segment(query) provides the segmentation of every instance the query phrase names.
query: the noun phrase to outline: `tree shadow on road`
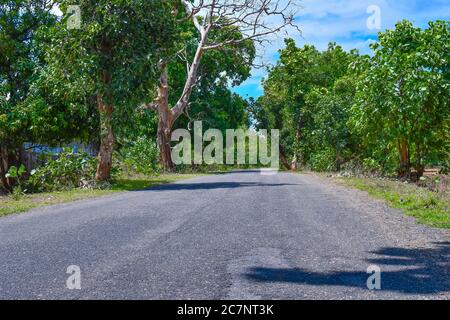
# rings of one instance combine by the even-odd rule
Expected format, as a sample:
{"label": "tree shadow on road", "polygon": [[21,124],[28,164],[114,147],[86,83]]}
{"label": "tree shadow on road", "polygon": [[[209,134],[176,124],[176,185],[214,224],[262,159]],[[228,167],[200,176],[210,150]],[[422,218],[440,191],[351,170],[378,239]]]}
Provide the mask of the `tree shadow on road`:
{"label": "tree shadow on road", "polygon": [[273,187],[288,186],[297,185],[299,184],[275,183],[270,183],[248,182],[213,182],[209,183],[180,183],[161,185],[152,187],[145,190],[152,191],[165,191],[188,190],[201,190],[224,189],[228,189],[248,187]]}
{"label": "tree shadow on road", "polygon": [[[381,282],[382,290],[412,294],[438,294],[450,291],[450,242],[435,243],[433,248],[416,249],[388,247],[380,249],[372,253],[380,256],[372,259],[367,259],[368,266],[373,264],[381,267]],[[350,271],[340,271],[328,273],[321,273],[298,268],[272,268],[254,267],[245,276],[248,280],[258,282],[276,282],[324,286],[341,286],[366,288],[366,283],[369,276],[364,269],[360,272]],[[397,269],[391,271],[393,267]]]}

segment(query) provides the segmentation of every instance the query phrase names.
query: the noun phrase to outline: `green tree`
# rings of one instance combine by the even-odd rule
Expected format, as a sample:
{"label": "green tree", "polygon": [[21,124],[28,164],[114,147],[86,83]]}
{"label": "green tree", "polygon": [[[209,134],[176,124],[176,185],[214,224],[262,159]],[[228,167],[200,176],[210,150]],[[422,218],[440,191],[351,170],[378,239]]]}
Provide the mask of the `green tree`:
{"label": "green tree", "polygon": [[[176,95],[175,103],[171,103],[169,79],[169,71],[172,61],[170,56],[160,62],[161,74],[156,97],[152,102],[145,105],[146,108],[156,111],[158,115],[158,124],[157,137],[162,166],[166,169],[172,170],[174,165],[171,159],[171,134],[175,122],[185,111],[188,106],[195,87],[199,79],[199,71],[205,57],[209,54],[213,55],[216,50],[229,50],[230,57],[244,59],[251,65],[254,57],[253,41],[262,42],[271,34],[279,32],[289,26],[293,26],[293,14],[291,6],[281,6],[280,0],[265,2],[241,0],[233,1],[210,0],[197,2],[188,0],[176,1],[173,11],[177,13],[182,31],[191,30],[183,24],[187,23],[195,28],[195,37],[187,36],[182,44],[179,52],[188,50],[192,44],[195,49],[193,56],[186,60],[187,71],[184,79],[181,93]],[[277,17],[279,22],[274,23]],[[270,22],[268,18],[274,18]]]}
{"label": "green tree", "polygon": [[[49,44],[47,48],[47,66],[44,77],[49,80],[49,90],[55,101],[66,101],[65,105],[68,109],[81,110],[86,114],[94,105],[97,111],[100,124],[100,146],[96,179],[101,181],[109,179],[112,165],[113,148],[116,141],[114,128],[131,119],[135,109],[152,95],[151,91],[156,78],[158,61],[163,57],[171,56],[177,39],[176,24],[172,10],[171,3],[163,0],[148,1],[144,0],[82,0],[77,2],[81,10],[81,29],[67,29],[67,16],[48,32]],[[60,7],[64,13],[71,1],[62,0]]]}
{"label": "green tree", "polygon": [[[321,152],[320,147],[324,148],[323,141],[319,142],[316,137],[319,133],[318,125],[322,128],[320,134],[329,135],[323,138],[328,141],[336,156],[340,157],[343,153],[336,151],[340,148],[336,144],[337,136],[342,137],[346,135],[344,131],[346,119],[346,111],[342,110],[344,101],[340,100],[339,111],[324,107],[330,100],[334,100],[334,86],[337,80],[350,73],[349,65],[357,56],[357,52],[353,51],[348,53],[334,43],[330,43],[327,50],[323,52],[318,51],[314,46],[307,45],[301,48],[297,47],[292,39],[286,39],[286,47],[280,51],[280,59],[276,66],[269,71],[268,79],[264,83],[264,96],[259,99],[256,104],[257,110],[255,117],[259,125],[281,129],[281,147],[280,154],[285,168],[297,169],[297,163],[307,164],[314,152]],[[332,131],[329,123],[332,119],[336,132]],[[333,112],[339,113],[339,117],[335,119]],[[341,92],[342,84],[335,92]],[[324,101],[325,95],[329,97],[328,101]],[[342,140],[338,143],[346,144]],[[320,116],[316,113],[320,112]]]}
{"label": "green tree", "polygon": [[[304,117],[307,119],[308,127],[304,129],[303,152],[314,170],[340,170],[342,165],[356,155],[358,151],[357,137],[351,134],[350,130],[347,124],[350,117],[350,109],[353,103],[355,94],[354,79],[350,75],[339,78],[331,88],[315,88],[307,95],[304,112]],[[317,160],[322,160],[323,167],[317,164]]]}
{"label": "green tree", "polygon": [[15,181],[6,178],[6,174],[11,166],[19,167],[24,161],[24,154],[23,143],[33,137],[29,129],[31,121],[31,115],[25,111],[25,101],[29,95],[30,87],[36,79],[35,70],[42,65],[42,54],[38,46],[39,40],[35,33],[40,27],[52,25],[55,21],[55,17],[49,12],[52,6],[51,1],[41,0],[9,0],[0,2],[0,179],[4,188],[11,189]]}
{"label": "green tree", "polygon": [[397,151],[399,161],[398,170],[399,177],[410,176],[411,166],[414,166],[418,176],[423,174],[425,164],[430,164],[437,161],[448,162],[449,156],[448,142],[449,136],[450,96],[449,59],[450,51],[449,22],[439,21],[429,23],[429,27],[424,30],[414,27],[410,21],[402,21],[396,25],[396,28],[379,34],[379,41],[372,45],[375,57],[362,62],[356,96],[356,102],[352,110],[352,125],[356,133],[362,137],[366,150],[374,150],[381,144],[387,154]]}

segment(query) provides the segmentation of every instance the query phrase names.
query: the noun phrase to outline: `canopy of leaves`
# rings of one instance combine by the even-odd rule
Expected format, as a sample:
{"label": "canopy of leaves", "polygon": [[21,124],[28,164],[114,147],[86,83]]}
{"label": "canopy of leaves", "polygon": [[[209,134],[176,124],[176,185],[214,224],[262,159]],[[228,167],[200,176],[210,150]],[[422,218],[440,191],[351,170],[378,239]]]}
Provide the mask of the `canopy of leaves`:
{"label": "canopy of leaves", "polygon": [[[40,74],[30,106],[40,115],[45,114],[45,108],[58,110],[61,117],[53,118],[54,122],[47,122],[45,117],[35,126],[36,130],[50,126],[57,130],[62,127],[78,132],[77,128],[84,128],[89,133],[96,132],[97,123],[96,106],[96,95],[101,95],[106,103],[114,105],[114,121],[116,126],[128,126],[133,120],[133,112],[139,105],[151,97],[158,73],[157,67],[159,59],[173,53],[177,39],[176,24],[168,2],[161,0],[148,1],[142,0],[112,0],[105,1],[84,0],[78,1],[81,11],[81,29],[67,29],[67,14],[54,26],[40,30],[45,40],[41,44],[46,53],[47,64]],[[64,13],[71,1],[60,2],[60,8]],[[57,140],[62,141],[59,134]]]}
{"label": "canopy of leaves", "polygon": [[[295,42],[291,39],[286,39],[286,47],[280,51],[280,60],[275,67],[270,70],[268,79],[264,83],[264,96],[253,105],[252,113],[259,128],[277,128],[281,130],[281,138],[282,150],[286,155],[291,157],[301,152],[302,161],[306,162],[317,149],[325,147],[324,142],[337,153],[350,142],[345,128],[347,117],[346,109],[349,101],[344,97],[340,100],[334,99],[335,92],[349,91],[351,86],[351,79],[341,82],[338,88],[334,89],[336,81],[349,73],[349,65],[358,56],[355,51],[348,53],[334,43],[330,43],[328,49],[322,53],[313,46],[307,45],[301,48],[296,47]],[[333,106],[328,105],[331,99],[333,102]]]}
{"label": "canopy of leaves", "polygon": [[28,129],[32,120],[30,115],[24,109],[24,103],[29,93],[31,85],[36,79],[34,71],[42,65],[42,53],[39,49],[36,32],[40,27],[54,25],[55,17],[49,13],[51,6],[50,1],[40,0],[12,0],[0,2],[0,141],[16,146],[22,141],[29,139],[31,135]]}
{"label": "canopy of leaves", "polygon": [[[210,127],[220,129],[235,128],[248,125],[248,118],[245,109],[247,105],[244,99],[230,91],[230,87],[237,86],[250,77],[252,65],[256,55],[256,50],[253,41],[249,40],[213,50],[206,51],[203,56],[198,73],[198,80],[193,90],[190,100],[190,104],[185,113],[176,123],[176,127],[185,127],[194,120],[203,120],[206,129]],[[171,105],[175,104],[182,92],[187,74],[187,63],[192,60],[197,48],[198,33],[190,22],[179,27],[183,30],[179,53],[174,59],[174,63],[170,64],[169,77],[169,83],[172,90],[169,98]],[[235,27],[227,27],[220,29],[214,29],[209,36],[211,42],[219,42],[223,39],[242,39],[244,35]]]}
{"label": "canopy of leaves", "polygon": [[399,143],[405,143],[408,148],[408,153],[416,164],[443,164],[449,159],[450,83],[449,65],[450,51],[450,35],[449,23],[444,21],[430,22],[428,28],[424,30],[414,27],[408,20],[396,24],[396,28],[379,35],[379,42],[372,45],[374,57],[360,63],[356,100],[352,112],[351,124],[357,134],[361,136],[369,154],[375,152],[379,158],[397,152]]}

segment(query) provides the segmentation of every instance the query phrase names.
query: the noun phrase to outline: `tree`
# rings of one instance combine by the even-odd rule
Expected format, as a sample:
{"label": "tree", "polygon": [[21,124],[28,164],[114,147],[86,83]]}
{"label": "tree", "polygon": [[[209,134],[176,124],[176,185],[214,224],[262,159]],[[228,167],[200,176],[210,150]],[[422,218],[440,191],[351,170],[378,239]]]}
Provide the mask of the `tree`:
{"label": "tree", "polygon": [[[237,86],[247,79],[251,73],[251,65],[256,53],[256,48],[252,42],[241,43],[238,48],[226,48],[207,52],[203,57],[198,70],[198,80],[192,91],[189,103],[180,117],[174,124],[172,128],[187,128],[194,121],[203,121],[205,130],[211,128],[224,130],[230,128],[242,127],[247,125],[247,116],[245,111],[246,103],[243,98],[231,92],[230,86]],[[169,69],[169,83],[172,93],[169,97],[169,104],[174,105],[183,91],[187,74],[186,62],[193,58],[196,50],[195,35],[195,28],[191,27],[189,35],[193,41],[183,53],[180,58],[172,62]]]}
{"label": "tree", "polygon": [[[249,42],[260,42],[267,41],[269,35],[276,33],[290,26],[294,26],[293,21],[293,14],[291,10],[292,0],[283,6],[280,0],[260,0],[254,1],[242,0],[234,1],[222,0],[194,1],[182,0],[173,8],[180,22],[190,21],[194,26],[198,34],[194,56],[187,64],[188,71],[182,91],[174,105],[170,107],[169,96],[168,71],[170,60],[166,58],[161,60],[159,64],[161,72],[156,98],[152,102],[145,105],[146,108],[156,111],[158,115],[158,127],[157,138],[160,151],[161,162],[165,169],[172,170],[174,166],[171,157],[171,150],[170,146],[172,129],[175,122],[187,108],[194,87],[198,80],[198,72],[203,57],[207,52],[229,48],[237,49],[248,47]],[[245,50],[241,52],[242,57],[251,58]]]}
{"label": "tree", "polygon": [[303,129],[303,153],[310,165],[315,170],[322,171],[341,170],[341,165],[357,155],[358,151],[357,146],[357,137],[352,134],[347,124],[350,117],[350,109],[353,104],[355,92],[354,83],[354,79],[349,75],[338,79],[332,87],[328,88],[315,88],[307,95],[303,112],[307,126]]}
{"label": "tree", "polygon": [[[349,73],[349,64],[358,54],[354,51],[348,53],[334,43],[330,43],[326,51],[320,52],[314,46],[308,45],[298,48],[293,39],[285,39],[286,47],[280,51],[280,59],[275,67],[269,70],[269,76],[264,82],[264,96],[259,99],[256,104],[260,109],[255,116],[256,120],[264,126],[270,126],[281,130],[280,153],[284,166],[290,169],[297,169],[297,161],[304,165],[308,163],[314,153],[318,153],[327,147],[337,150],[336,146],[332,145],[332,140],[338,137],[332,138],[329,125],[333,125],[336,130],[345,128],[346,111],[342,110],[331,110],[324,104],[334,100],[334,94],[340,90],[334,91],[334,86],[337,80]],[[319,133],[319,127],[321,127],[320,135],[326,135],[320,143],[316,138]],[[344,136],[343,131],[332,135]],[[335,111],[339,121],[332,116]],[[331,144],[322,144],[326,139]],[[328,101],[322,100],[329,95]]]}
{"label": "tree", "polygon": [[[47,49],[47,67],[45,73],[53,87],[49,89],[53,95],[59,95],[59,100],[64,100],[68,108],[85,109],[90,105],[95,105],[100,123],[100,146],[96,179],[102,181],[110,178],[115,137],[114,127],[130,118],[136,107],[149,98],[150,91],[157,76],[157,71],[155,67],[160,59],[171,55],[178,34],[175,29],[176,24],[172,12],[172,4],[163,0],[148,1],[144,0],[82,0],[77,2],[81,10],[81,29],[67,29],[66,24],[67,16],[49,31],[49,45]],[[71,1],[63,0],[59,6],[64,12]]]}
{"label": "tree", "polygon": [[0,3],[0,178],[3,186],[10,190],[15,181],[6,178],[6,174],[11,166],[19,167],[24,161],[23,143],[28,139],[32,138],[32,134],[29,130],[31,115],[24,110],[26,100],[29,94],[30,88],[36,78],[35,70],[42,65],[42,53],[38,47],[39,39],[35,36],[39,27],[52,25],[55,21],[55,17],[49,12],[52,7],[52,1],[46,0],[11,0]]}
{"label": "tree", "polygon": [[379,35],[379,41],[371,46],[375,53],[374,57],[362,63],[356,97],[356,102],[352,110],[352,125],[357,133],[363,137],[366,148],[373,151],[375,145],[383,144],[388,153],[396,150],[399,159],[398,174],[401,178],[410,176],[412,162],[417,174],[420,178],[424,170],[424,164],[439,159],[447,160],[449,156],[448,150],[449,128],[450,105],[449,52],[450,40],[449,23],[444,21],[430,22],[429,28],[424,30],[414,27],[410,21],[401,21],[395,28]]}

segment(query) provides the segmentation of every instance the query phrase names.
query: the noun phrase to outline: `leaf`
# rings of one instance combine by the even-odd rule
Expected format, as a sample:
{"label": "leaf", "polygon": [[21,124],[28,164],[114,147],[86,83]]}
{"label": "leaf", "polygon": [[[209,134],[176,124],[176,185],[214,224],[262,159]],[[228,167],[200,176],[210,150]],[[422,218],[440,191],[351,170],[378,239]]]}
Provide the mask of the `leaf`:
{"label": "leaf", "polygon": [[18,170],[16,166],[11,166],[8,171],[6,175],[4,175],[8,178],[17,178],[18,176]]}
{"label": "leaf", "polygon": [[26,169],[26,168],[22,163],[18,170],[18,175],[19,177],[25,174],[27,170]]}

